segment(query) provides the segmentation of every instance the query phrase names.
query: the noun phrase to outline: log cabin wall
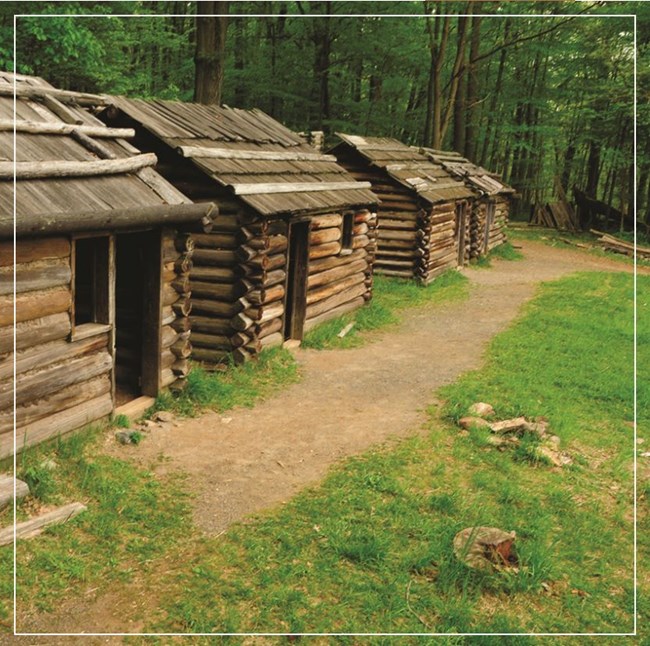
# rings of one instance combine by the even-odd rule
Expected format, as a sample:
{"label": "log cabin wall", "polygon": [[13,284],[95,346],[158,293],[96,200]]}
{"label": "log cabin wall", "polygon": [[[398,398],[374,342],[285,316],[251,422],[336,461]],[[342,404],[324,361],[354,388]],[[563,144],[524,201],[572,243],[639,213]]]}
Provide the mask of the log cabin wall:
{"label": "log cabin wall", "polygon": [[507,241],[507,226],[509,217],[510,203],[510,198],[502,195],[497,195],[494,201],[494,219],[489,229],[488,240],[488,252]]}
{"label": "log cabin wall", "polygon": [[[71,242],[65,237],[18,240],[16,251],[16,411],[17,444],[29,446],[103,418],[113,410],[112,384],[111,379],[112,361],[109,331],[77,340],[70,340],[72,295],[71,286]],[[0,458],[13,453],[13,369],[14,355],[12,349],[13,300],[11,275],[13,252],[11,242],[1,242],[2,272],[6,280],[1,281],[3,294],[0,309],[1,338],[0,379]]]}

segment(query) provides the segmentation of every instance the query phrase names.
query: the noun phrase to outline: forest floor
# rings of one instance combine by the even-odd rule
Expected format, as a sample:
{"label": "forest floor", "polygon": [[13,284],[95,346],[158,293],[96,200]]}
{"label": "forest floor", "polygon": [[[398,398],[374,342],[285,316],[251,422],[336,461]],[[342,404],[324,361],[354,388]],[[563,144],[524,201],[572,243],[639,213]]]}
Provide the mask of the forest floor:
{"label": "forest floor", "polygon": [[[294,494],[323,478],[331,466],[347,456],[359,454],[374,445],[390,439],[422,434],[426,419],[426,407],[435,402],[435,392],[469,370],[479,368],[488,343],[517,318],[523,304],[532,298],[541,282],[554,280],[577,271],[632,271],[632,266],[572,249],[551,247],[531,240],[517,240],[525,258],[515,262],[495,260],[489,269],[465,269],[471,284],[468,298],[462,301],[421,307],[403,312],[401,324],[389,330],[369,333],[366,344],[347,350],[295,350],[302,380],[250,409],[237,408],[226,413],[208,413],[152,432],[136,447],[118,447],[107,441],[106,451],[123,459],[127,458],[162,475],[174,472],[186,474],[185,485],[194,493],[193,514],[196,525],[208,535],[216,535],[250,515],[289,500]],[[155,606],[155,598],[135,581],[98,596],[66,601],[55,612],[19,617],[22,631],[129,632],[143,628],[128,621],[134,607]],[[103,637],[95,643],[117,643],[117,638]]]}

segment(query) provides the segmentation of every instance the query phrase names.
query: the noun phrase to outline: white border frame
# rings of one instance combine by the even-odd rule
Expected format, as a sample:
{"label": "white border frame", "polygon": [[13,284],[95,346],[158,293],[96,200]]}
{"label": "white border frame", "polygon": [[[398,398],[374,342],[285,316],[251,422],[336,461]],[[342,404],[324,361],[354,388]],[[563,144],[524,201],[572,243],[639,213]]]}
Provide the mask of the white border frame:
{"label": "white border frame", "polygon": [[[461,637],[484,636],[527,636],[550,637],[583,636],[637,636],[638,587],[637,568],[637,350],[637,256],[635,251],[633,278],[633,385],[634,389],[633,400],[634,427],[633,432],[633,574],[634,595],[633,600],[633,632],[574,633],[568,632],[548,633],[492,633],[470,632],[443,633],[433,632],[401,633],[276,633],[270,632],[248,633],[129,633],[125,632],[109,633],[98,632],[56,633],[17,632],[17,550],[16,527],[17,517],[16,482],[14,477],[13,521],[14,525],[13,558],[13,636],[39,636],[101,637],[110,636],[125,637],[134,636],[153,637],[203,637],[243,636],[266,637],[291,636],[311,637],[315,636],[402,637],[457,636]],[[637,179],[637,14],[601,14],[582,13],[578,14],[471,14],[483,18],[560,18],[633,18],[633,74],[634,78],[633,99],[633,144],[634,184],[633,207],[636,214],[638,192]],[[16,72],[17,49],[16,30],[18,18],[52,18],[56,17],[89,18],[109,17],[128,18],[187,17],[185,14],[13,14],[13,65]],[[16,336],[15,331],[16,309],[16,182],[16,166],[17,148],[16,125],[14,119],[13,142],[14,166],[13,190],[14,244],[13,308],[14,324],[14,385],[16,366]],[[291,14],[290,18],[366,18],[370,17],[387,18],[429,18],[430,14],[339,14],[333,15],[311,14]],[[16,392],[14,386],[14,449],[13,462],[14,476],[17,471]],[[276,14],[251,14],[229,13],[228,18],[259,18],[276,17]],[[17,78],[14,76],[14,116],[16,112],[17,94]],[[466,14],[435,14],[435,18],[469,16]],[[637,240],[637,229],[635,220],[634,233],[634,245],[636,250]],[[222,14],[197,14],[197,17],[208,17]],[[599,0],[603,2],[624,2],[627,0]],[[582,4],[593,0],[576,0]]]}

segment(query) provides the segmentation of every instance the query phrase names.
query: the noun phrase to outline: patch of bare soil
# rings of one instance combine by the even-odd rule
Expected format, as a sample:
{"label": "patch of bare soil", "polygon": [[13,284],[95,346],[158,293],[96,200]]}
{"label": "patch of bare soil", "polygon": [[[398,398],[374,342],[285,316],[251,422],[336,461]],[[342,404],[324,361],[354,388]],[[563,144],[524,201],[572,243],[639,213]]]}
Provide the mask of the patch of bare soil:
{"label": "patch of bare soil", "polygon": [[[532,241],[521,241],[524,259],[517,262],[494,260],[492,268],[464,270],[471,283],[469,298],[461,302],[429,306],[404,312],[399,327],[373,335],[363,347],[347,350],[318,351],[297,349],[296,355],[303,379],[251,409],[236,409],[225,414],[211,413],[150,433],[140,445],[113,449],[147,466],[157,462],[157,471],[180,470],[188,474],[187,485],[196,496],[194,520],[206,533],[217,534],[249,515],[286,501],[302,488],[320,481],[333,463],[387,440],[420,432],[426,418],[424,412],[436,389],[457,379],[464,372],[479,367],[488,342],[511,323],[524,303],[533,297],[538,284],[578,271],[633,271],[629,265],[575,250],[554,248]],[[123,590],[121,594],[115,590],[94,600],[75,599],[50,616],[22,617],[21,628],[33,631],[135,631],[141,626],[130,622],[139,590]]]}

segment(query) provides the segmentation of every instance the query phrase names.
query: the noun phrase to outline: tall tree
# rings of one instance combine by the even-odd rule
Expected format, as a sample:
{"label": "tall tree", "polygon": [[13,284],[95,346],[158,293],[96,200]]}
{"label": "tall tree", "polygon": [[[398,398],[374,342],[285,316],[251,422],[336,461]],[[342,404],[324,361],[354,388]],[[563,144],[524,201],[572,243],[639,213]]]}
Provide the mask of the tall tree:
{"label": "tall tree", "polygon": [[221,104],[221,99],[225,65],[225,51],[229,5],[229,1],[202,0],[197,2],[195,65],[195,78],[194,101],[206,104]]}

